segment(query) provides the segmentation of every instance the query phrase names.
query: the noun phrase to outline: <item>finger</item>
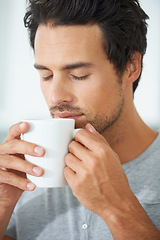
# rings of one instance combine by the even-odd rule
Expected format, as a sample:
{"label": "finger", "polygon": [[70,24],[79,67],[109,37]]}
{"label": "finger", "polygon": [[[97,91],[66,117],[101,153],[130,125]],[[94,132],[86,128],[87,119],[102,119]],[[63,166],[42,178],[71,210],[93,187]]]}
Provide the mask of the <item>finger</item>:
{"label": "finger", "polygon": [[10,141],[0,145],[0,153],[3,154],[25,154],[33,156],[37,156],[41,157],[45,154],[45,150],[44,148],[33,143],[31,143],[24,141],[16,139],[14,139]]}
{"label": "finger", "polygon": [[14,174],[15,173],[4,171],[0,169],[0,183],[4,183],[10,185],[11,185],[25,191],[25,190],[32,191],[36,188],[35,184],[34,184],[30,182],[26,179]]}
{"label": "finger", "polygon": [[94,133],[94,137],[95,136],[100,140],[105,142],[106,143],[107,143],[105,139],[100,133],[96,131],[94,127],[89,123],[88,123],[85,128],[86,129],[92,133],[93,135]]}
{"label": "finger", "polygon": [[76,178],[76,174],[71,168],[67,167],[65,167],[64,170],[64,176],[69,186],[70,186],[75,182]]}
{"label": "finger", "polygon": [[21,172],[30,174],[31,175],[38,176],[42,176],[44,174],[44,170],[36,165],[30,163],[15,156],[9,155],[0,155],[0,167],[1,169],[5,169],[16,170]]}
{"label": "finger", "polygon": [[14,139],[16,138],[20,139],[20,135],[23,133],[27,132],[29,128],[29,124],[26,122],[20,122],[10,127],[8,134],[4,141],[4,143]]}
{"label": "finger", "polygon": [[69,153],[65,156],[65,162],[66,166],[70,168],[72,171],[77,172],[82,167],[82,163],[77,157],[76,158],[73,154]]}
{"label": "finger", "polygon": [[91,153],[89,149],[88,149],[84,146],[78,142],[74,141],[73,141],[69,144],[68,148],[70,153],[71,153],[75,156],[82,161],[85,159],[86,161],[89,157],[90,159]]}
{"label": "finger", "polygon": [[83,130],[80,130],[76,133],[75,137],[75,141],[79,142],[80,143],[90,150],[91,151],[98,151],[100,147],[104,144],[107,145],[106,142],[103,141],[98,138],[92,133],[89,131],[85,129],[81,129]]}

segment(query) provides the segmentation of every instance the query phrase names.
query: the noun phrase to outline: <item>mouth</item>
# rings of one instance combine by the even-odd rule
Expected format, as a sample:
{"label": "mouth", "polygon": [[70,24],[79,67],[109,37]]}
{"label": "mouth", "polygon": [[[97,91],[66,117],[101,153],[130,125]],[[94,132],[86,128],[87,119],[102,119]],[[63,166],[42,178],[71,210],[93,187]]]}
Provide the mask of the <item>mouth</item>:
{"label": "mouth", "polygon": [[54,114],[55,118],[62,118],[71,119],[75,119],[75,120],[83,116],[82,112],[81,114],[68,112],[57,112],[55,113]]}

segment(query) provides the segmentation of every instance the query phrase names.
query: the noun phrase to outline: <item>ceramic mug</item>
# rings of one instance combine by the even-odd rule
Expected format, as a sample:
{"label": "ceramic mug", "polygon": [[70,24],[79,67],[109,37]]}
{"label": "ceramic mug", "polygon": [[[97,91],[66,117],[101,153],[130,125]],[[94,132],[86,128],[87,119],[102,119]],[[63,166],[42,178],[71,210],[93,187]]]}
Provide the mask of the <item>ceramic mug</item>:
{"label": "ceramic mug", "polygon": [[64,158],[68,151],[68,147],[69,143],[73,140],[76,133],[79,129],[75,129],[75,119],[49,119],[47,120],[25,120],[25,122],[28,122],[30,126],[28,131],[26,133],[22,134],[21,139],[28,142],[34,143],[44,148],[46,152],[43,157],[36,157],[28,155],[25,155],[25,159],[30,162],[44,169],[45,172],[43,176],[39,177],[34,176],[27,174],[27,178],[32,182],[38,187],[44,187],[48,188],[53,187],[63,187],[67,185],[67,183],[64,177],[63,171],[65,166]]}

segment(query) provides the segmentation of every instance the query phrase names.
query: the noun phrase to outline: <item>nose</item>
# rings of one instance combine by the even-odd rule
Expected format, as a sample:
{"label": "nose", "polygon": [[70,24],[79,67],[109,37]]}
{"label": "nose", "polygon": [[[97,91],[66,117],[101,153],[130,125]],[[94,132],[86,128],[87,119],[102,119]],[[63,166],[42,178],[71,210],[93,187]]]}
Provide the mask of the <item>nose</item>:
{"label": "nose", "polygon": [[55,106],[62,103],[69,103],[73,101],[73,96],[71,90],[72,89],[70,85],[69,80],[66,79],[60,76],[55,76],[54,74],[54,78],[50,87],[50,92],[49,101],[51,106],[55,105]]}

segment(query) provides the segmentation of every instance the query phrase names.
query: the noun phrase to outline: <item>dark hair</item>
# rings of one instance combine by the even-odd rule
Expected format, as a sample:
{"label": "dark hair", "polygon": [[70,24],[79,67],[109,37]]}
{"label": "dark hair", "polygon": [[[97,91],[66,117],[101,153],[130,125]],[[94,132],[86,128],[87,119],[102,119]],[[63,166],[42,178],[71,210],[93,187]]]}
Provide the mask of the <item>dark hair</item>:
{"label": "dark hair", "polygon": [[[147,26],[146,19],[149,18],[140,6],[138,0],[29,0],[29,4],[24,19],[25,28],[26,26],[29,31],[31,45],[34,50],[34,41],[36,32],[39,24],[47,24],[48,21],[53,21],[54,25],[83,25],[92,22],[99,25],[104,35],[104,46],[108,58],[113,64],[118,75],[122,75],[128,62],[131,61],[135,51],[139,51],[142,57],[141,65],[143,66],[143,57],[146,51],[147,43],[146,37],[147,31]],[[139,77],[133,84],[133,93],[139,84],[141,73]]]}

